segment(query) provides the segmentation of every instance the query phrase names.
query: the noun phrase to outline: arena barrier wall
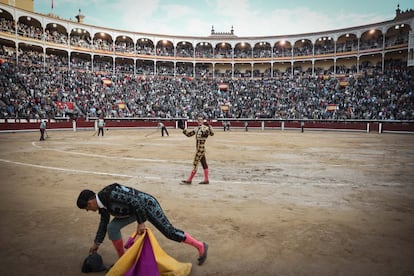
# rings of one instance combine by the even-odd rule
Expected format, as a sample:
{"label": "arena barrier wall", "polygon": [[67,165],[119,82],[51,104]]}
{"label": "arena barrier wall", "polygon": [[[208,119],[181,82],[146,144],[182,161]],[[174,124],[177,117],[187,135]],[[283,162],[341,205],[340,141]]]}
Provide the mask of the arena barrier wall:
{"label": "arena barrier wall", "polygon": [[[392,121],[388,120],[384,121],[378,120],[310,120],[306,119],[302,120],[292,119],[237,119],[228,118],[208,121],[212,126],[218,129],[223,128],[223,122],[230,123],[230,130],[234,129],[245,130],[246,121],[248,125],[248,130],[291,130],[308,131],[312,130],[329,131],[352,131],[385,133],[389,132],[414,133],[414,121]],[[194,120],[189,120],[182,118],[105,118],[105,128],[115,129],[142,128],[157,128],[158,123],[161,121],[165,124],[167,128],[178,128],[178,121],[183,120],[186,127],[195,127],[198,123]],[[52,119],[47,119],[47,130],[68,130],[72,131],[89,130],[97,130],[96,118],[91,118],[87,119],[83,118],[74,119],[68,118],[56,118]],[[0,119],[0,132],[38,131],[41,119]]]}

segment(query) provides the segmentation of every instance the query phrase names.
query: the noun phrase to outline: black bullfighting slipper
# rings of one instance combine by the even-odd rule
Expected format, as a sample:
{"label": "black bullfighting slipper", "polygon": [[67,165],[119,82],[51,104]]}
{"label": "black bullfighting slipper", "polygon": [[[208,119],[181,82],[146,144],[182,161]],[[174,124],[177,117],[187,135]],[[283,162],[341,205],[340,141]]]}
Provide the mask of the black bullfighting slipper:
{"label": "black bullfighting slipper", "polygon": [[209,184],[209,181],[201,181],[203,182],[199,182],[199,184]]}
{"label": "black bullfighting slipper", "polygon": [[180,182],[180,184],[185,185],[190,185],[191,183],[191,181],[183,180]]}
{"label": "black bullfighting slipper", "polygon": [[204,242],[203,243],[204,247],[204,251],[203,255],[198,258],[198,265],[202,265],[205,261],[207,258],[208,244]]}

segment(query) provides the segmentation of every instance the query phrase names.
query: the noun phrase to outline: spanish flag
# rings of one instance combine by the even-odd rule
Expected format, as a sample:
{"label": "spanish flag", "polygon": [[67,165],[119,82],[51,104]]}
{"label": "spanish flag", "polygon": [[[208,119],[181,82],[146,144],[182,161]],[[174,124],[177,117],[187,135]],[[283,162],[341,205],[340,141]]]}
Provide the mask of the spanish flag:
{"label": "spanish flag", "polygon": [[341,87],[345,87],[349,85],[349,82],[345,80],[341,80],[343,81],[339,81],[341,82],[339,83]]}
{"label": "spanish flag", "polygon": [[105,77],[104,77],[100,80],[102,80],[103,84],[107,86],[111,86],[112,84],[111,80]]}
{"label": "spanish flag", "polygon": [[337,105],[335,104],[328,104],[327,109],[326,107],[326,111],[332,112],[337,110]]}
{"label": "spanish flag", "polygon": [[229,108],[229,105],[225,104],[221,105],[221,108],[222,112],[228,112]]}
{"label": "spanish flag", "polygon": [[222,91],[227,91],[228,89],[228,84],[224,83],[220,83],[219,86],[219,90]]}
{"label": "spanish flag", "polygon": [[191,274],[192,263],[183,263],[179,262],[170,256],[161,248],[151,230],[147,228],[144,234],[136,237],[134,243],[116,263],[112,267],[105,276],[117,276],[121,275],[130,276],[142,275],[149,276],[187,276]]}
{"label": "spanish flag", "polygon": [[124,110],[126,108],[126,104],[123,102],[118,102],[118,108],[122,110]]}

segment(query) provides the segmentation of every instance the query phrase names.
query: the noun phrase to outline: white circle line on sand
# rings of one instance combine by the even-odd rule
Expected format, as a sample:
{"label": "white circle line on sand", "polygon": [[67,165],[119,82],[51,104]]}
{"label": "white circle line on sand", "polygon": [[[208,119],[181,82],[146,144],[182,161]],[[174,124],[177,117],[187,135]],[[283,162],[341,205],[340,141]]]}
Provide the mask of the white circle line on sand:
{"label": "white circle line on sand", "polygon": [[[89,174],[109,176],[120,177],[131,178],[135,178],[152,179],[159,180],[163,177],[155,176],[132,175],[115,173],[101,172],[82,170],[64,168],[47,166],[40,165],[8,160],[4,159],[0,159],[0,162],[10,163],[16,165],[33,167],[42,169],[46,169],[60,171],[70,173],[76,173]],[[253,182],[249,181],[235,180],[231,180],[231,184],[245,185],[249,185]],[[272,182],[260,181],[254,181],[255,184],[266,185],[276,185]],[[210,182],[219,183],[229,183],[229,181],[223,180],[214,180]],[[279,184],[277,185],[292,185],[290,184]],[[322,185],[319,182],[318,185]]]}
{"label": "white circle line on sand", "polygon": [[[10,163],[12,164],[24,166],[35,167],[45,169],[55,170],[60,171],[71,173],[78,173],[99,175],[103,175],[120,177],[133,178],[155,179],[158,180],[162,177],[154,176],[140,176],[124,174],[115,173],[101,172],[82,170],[71,169],[56,167],[47,166],[39,165],[8,160],[4,159],[0,159],[0,162]],[[44,148],[38,145],[33,140],[32,145],[35,147],[44,150],[49,150],[53,151],[62,152],[66,154],[71,154],[78,155],[95,157],[113,159],[120,159],[138,161],[162,162],[177,163],[183,163],[187,164],[189,162],[179,161],[164,160],[150,159],[145,159],[125,157],[117,157],[101,155],[84,153],[74,152],[70,152],[62,150],[54,149]],[[248,181],[232,180],[232,184],[249,184],[252,183]],[[274,183],[259,181],[261,182],[255,181],[256,184],[274,185]],[[215,180],[212,182],[221,183],[226,183],[229,181],[221,180]]]}
{"label": "white circle line on sand", "polygon": [[87,153],[73,152],[62,150],[50,148],[44,148],[36,144],[36,142],[32,142],[32,145],[37,148],[44,150],[47,150],[61,152],[67,154],[79,155],[92,157],[103,158],[111,159],[135,161],[154,162],[161,163],[161,162],[165,163],[169,162],[170,163],[181,163],[185,164],[191,161],[176,161],[157,159],[136,158],[130,157],[119,157],[109,156],[94,154]]}
{"label": "white circle line on sand", "polygon": [[[32,164],[14,161],[4,159],[0,159],[0,162],[3,162],[12,164],[16,165],[33,167],[42,169],[46,169],[60,171],[70,173],[77,173],[88,174],[101,175],[118,177],[133,178],[155,179],[158,180],[163,178],[156,176],[142,176],[123,174],[115,173],[101,172],[82,170],[71,169],[55,167]],[[244,184],[247,182],[239,181],[232,181],[233,184]],[[224,183],[228,181],[215,180],[214,182],[220,183]]]}
{"label": "white circle line on sand", "polygon": [[[133,175],[115,173],[101,172],[90,171],[84,170],[80,170],[63,168],[47,166],[33,164],[14,161],[2,159],[0,159],[1,162],[9,163],[17,165],[26,166],[44,169],[54,170],[67,172],[74,173],[81,173],[88,174],[103,175],[121,177],[125,177],[129,178],[138,177]],[[143,178],[154,179],[159,179],[159,177],[151,177],[143,176]]]}

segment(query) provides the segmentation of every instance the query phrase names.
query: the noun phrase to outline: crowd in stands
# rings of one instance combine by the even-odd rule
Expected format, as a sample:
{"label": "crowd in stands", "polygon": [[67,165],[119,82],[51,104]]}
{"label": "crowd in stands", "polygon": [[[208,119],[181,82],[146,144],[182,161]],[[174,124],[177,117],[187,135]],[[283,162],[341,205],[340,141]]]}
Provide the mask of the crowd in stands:
{"label": "crowd in stands", "polygon": [[50,118],[67,116],[86,117],[95,117],[101,115],[108,117],[195,118],[199,113],[209,118],[230,118],[327,119],[410,120],[414,120],[414,90],[413,69],[403,65],[395,66],[387,66],[385,71],[375,70],[341,79],[330,76],[314,76],[305,73],[297,74],[282,73],[273,78],[242,78],[238,79],[224,78],[217,79],[205,78],[176,78],[169,76],[147,76],[119,73],[112,74],[107,71],[93,71],[80,62],[71,68],[67,66],[68,61],[52,55],[44,58],[35,52],[18,52],[19,60],[12,59],[4,46],[0,48],[0,56],[3,60],[0,66],[0,118]]}

